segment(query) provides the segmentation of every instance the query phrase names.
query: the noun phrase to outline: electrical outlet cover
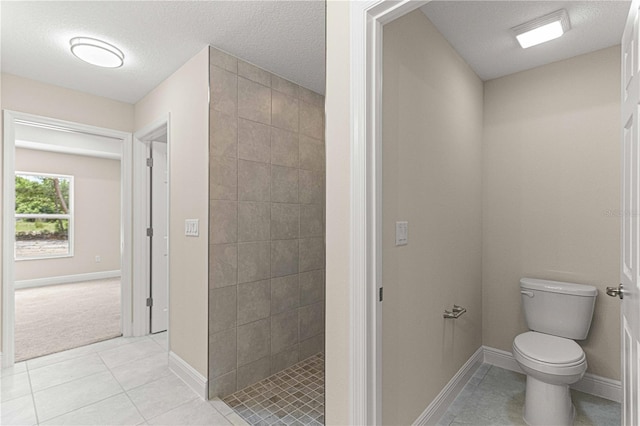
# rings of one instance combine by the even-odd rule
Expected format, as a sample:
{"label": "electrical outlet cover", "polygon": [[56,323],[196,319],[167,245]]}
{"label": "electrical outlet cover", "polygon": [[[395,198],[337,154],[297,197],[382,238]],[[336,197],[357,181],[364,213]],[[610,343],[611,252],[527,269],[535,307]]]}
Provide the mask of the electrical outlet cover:
{"label": "electrical outlet cover", "polygon": [[404,221],[400,221],[402,222],[396,222],[396,246],[400,246],[409,244],[408,243],[408,222]]}

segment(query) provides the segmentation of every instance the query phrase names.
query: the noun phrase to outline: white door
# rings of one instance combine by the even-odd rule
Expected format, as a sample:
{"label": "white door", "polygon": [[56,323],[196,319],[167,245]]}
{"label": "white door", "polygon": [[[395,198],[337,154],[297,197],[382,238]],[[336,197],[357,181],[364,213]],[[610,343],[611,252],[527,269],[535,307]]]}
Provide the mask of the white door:
{"label": "white door", "polygon": [[153,231],[150,238],[151,263],[150,268],[150,297],[152,302],[150,323],[151,333],[155,333],[167,330],[168,322],[168,177],[167,168],[167,144],[160,142],[151,142],[150,149],[152,161],[150,185],[151,206],[150,213],[150,226]]}
{"label": "white door", "polygon": [[640,67],[638,55],[640,51],[638,31],[638,10],[640,0],[633,0],[622,39],[622,156],[622,236],[621,283],[622,288],[607,288],[607,294],[621,297],[622,361],[623,402],[623,425],[636,425],[640,423],[639,393],[640,357],[640,332],[639,263],[640,255],[639,227],[640,199],[639,172],[640,138],[638,126],[640,102]]}

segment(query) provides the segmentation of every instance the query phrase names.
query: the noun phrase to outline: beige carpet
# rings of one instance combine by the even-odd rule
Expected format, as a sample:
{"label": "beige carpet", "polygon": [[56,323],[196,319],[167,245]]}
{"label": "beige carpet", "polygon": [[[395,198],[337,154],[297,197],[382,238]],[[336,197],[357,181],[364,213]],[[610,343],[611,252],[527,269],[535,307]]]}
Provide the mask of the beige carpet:
{"label": "beige carpet", "polygon": [[15,360],[21,361],[77,347],[112,338],[120,335],[120,278],[16,290],[15,295]]}

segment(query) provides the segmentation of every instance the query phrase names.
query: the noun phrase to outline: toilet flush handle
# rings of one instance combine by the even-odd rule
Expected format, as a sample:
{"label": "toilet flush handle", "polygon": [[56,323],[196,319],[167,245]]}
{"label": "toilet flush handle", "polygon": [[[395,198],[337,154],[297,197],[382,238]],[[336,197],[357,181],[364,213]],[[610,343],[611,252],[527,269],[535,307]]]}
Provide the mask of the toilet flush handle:
{"label": "toilet flush handle", "polygon": [[534,297],[534,293],[531,291],[529,291],[521,290],[521,294],[524,295],[528,296],[528,297],[532,298]]}
{"label": "toilet flush handle", "polygon": [[624,288],[623,284],[619,284],[619,286],[617,287],[606,287],[606,294],[612,297],[618,297],[623,300],[624,294]]}

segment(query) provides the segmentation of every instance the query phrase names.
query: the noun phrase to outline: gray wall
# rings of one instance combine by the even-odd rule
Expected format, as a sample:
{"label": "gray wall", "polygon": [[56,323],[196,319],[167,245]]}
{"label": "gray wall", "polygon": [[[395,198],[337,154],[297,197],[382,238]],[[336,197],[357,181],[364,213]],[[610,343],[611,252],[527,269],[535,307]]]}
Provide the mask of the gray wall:
{"label": "gray wall", "polygon": [[[383,222],[382,239],[382,277],[384,285],[382,363],[382,424],[411,425],[462,366],[482,344],[482,132],[483,84],[419,9],[384,26],[384,59],[382,171]],[[395,246],[395,221],[409,221],[408,246]],[[464,306],[468,311],[457,320],[444,319],[442,313],[455,304]]]}
{"label": "gray wall", "polygon": [[210,229],[209,306],[209,397],[228,395],[319,352],[324,349],[324,180],[324,97],[215,49],[210,49]]}
{"label": "gray wall", "polygon": [[484,96],[483,185],[483,344],[510,352],[514,337],[527,330],[520,300],[519,277],[530,277],[595,285],[600,290],[588,339],[578,342],[586,353],[589,373],[616,380],[620,379],[620,301],[606,296],[605,287],[619,280],[620,238],[620,62],[620,46],[615,46],[486,82]]}

